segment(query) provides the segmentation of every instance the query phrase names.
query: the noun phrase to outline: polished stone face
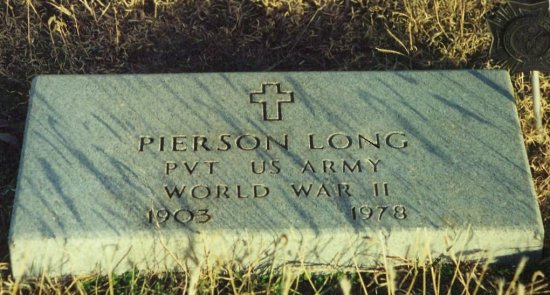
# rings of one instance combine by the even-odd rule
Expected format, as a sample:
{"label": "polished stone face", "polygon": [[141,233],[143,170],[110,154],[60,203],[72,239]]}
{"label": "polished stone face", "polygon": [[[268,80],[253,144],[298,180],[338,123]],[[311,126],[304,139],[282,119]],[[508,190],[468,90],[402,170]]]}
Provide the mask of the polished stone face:
{"label": "polished stone face", "polygon": [[39,76],[34,80],[10,234],[10,250],[14,276],[28,275],[123,271],[135,268],[157,271],[198,266],[221,260],[260,265],[264,262],[372,266],[387,256],[411,259],[462,254],[471,260],[481,257],[508,258],[541,254],[543,231],[508,75],[502,71],[427,71],[423,72],[320,72],[136,75]]}

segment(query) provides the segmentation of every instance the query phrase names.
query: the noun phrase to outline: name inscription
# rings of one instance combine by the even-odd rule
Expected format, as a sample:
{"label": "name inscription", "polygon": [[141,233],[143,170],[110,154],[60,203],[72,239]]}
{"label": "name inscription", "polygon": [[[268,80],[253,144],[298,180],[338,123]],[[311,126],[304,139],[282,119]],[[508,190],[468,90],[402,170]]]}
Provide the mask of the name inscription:
{"label": "name inscription", "polygon": [[[382,149],[403,150],[410,146],[405,132],[392,131],[367,134],[348,134],[341,132],[321,134],[311,133],[301,138],[293,138],[287,134],[268,135],[247,133],[243,134],[222,133],[215,135],[175,135],[139,136],[137,140],[137,153],[145,153],[194,152],[198,153],[219,152],[246,152],[260,150],[264,151],[277,150],[284,152],[292,152],[296,150],[320,153],[332,150],[378,150]],[[384,160],[372,157],[357,159],[308,159],[306,154],[300,161],[296,161],[291,167],[285,167],[279,159],[262,160],[258,159],[249,162],[249,171],[238,172],[275,177],[288,169],[293,169],[300,174],[340,174],[344,175],[363,173],[377,174],[384,166]],[[161,194],[170,199],[189,199],[219,202],[229,200],[251,201],[273,197],[273,190],[265,183],[246,184],[242,183],[194,183],[190,181],[186,183],[166,184],[161,188]],[[325,199],[356,198],[363,200],[374,197],[387,197],[391,195],[390,182],[373,182],[368,185],[362,184],[359,189],[350,183],[343,182],[292,182],[281,186],[284,194],[297,199]],[[158,226],[170,222],[184,225],[192,223],[197,224],[205,224],[216,219],[215,214],[207,205],[200,208],[150,208],[147,212],[147,223]],[[361,204],[361,206],[350,206],[348,212],[350,219],[356,222],[372,221],[377,222],[388,219],[403,220],[407,218],[406,208],[399,204],[377,205]],[[190,161],[182,159],[162,162],[162,172],[165,177],[183,175],[189,176],[198,175],[215,175],[224,164],[221,160],[206,159],[198,161]]]}
{"label": "name inscription", "polygon": [[[242,135],[228,134],[220,134],[216,136],[196,135],[183,135],[161,136],[154,137],[150,136],[139,136],[138,152],[142,152],[147,149],[162,152],[180,152],[189,151],[196,152],[241,150],[242,151],[254,151],[259,149],[270,150],[276,147],[286,150],[290,150],[290,141],[288,133],[277,136],[272,135],[240,134]],[[312,133],[302,140],[310,150],[335,149],[339,150],[354,148],[358,149],[369,148],[381,148],[385,146],[389,148],[398,149],[406,148],[408,143],[404,132],[390,132],[385,134],[377,133],[370,136],[363,134],[350,135],[343,133],[331,133],[324,136]]]}

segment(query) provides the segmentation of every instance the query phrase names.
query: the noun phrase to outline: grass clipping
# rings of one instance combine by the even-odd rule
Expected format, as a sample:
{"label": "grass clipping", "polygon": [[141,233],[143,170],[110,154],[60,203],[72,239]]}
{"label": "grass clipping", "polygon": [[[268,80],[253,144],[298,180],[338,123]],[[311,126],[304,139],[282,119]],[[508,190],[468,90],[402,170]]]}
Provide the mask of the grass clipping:
{"label": "grass clipping", "polygon": [[[117,0],[111,1],[89,0],[68,1],[56,0],[5,0],[0,3],[0,119],[3,123],[1,132],[21,139],[26,110],[31,77],[38,74],[149,73],[220,71],[317,70],[373,70],[494,68],[487,55],[491,41],[485,18],[488,12],[503,1],[429,0],[378,1],[262,0],[235,1]],[[281,272],[256,273],[253,268],[236,272],[234,265],[224,265],[191,275],[186,273],[152,274],[129,272],[119,276],[92,276],[61,278],[42,277],[35,280],[15,281],[10,277],[7,244],[7,235],[20,150],[0,141],[0,163],[3,168],[0,179],[0,243],[1,265],[0,290],[9,293],[175,293],[193,292],[206,293],[281,293],[285,294],[326,293],[453,294],[550,294],[550,288],[545,278],[549,276],[550,262],[547,257],[527,270],[524,263],[507,268],[491,268],[481,262],[464,262],[457,256],[451,264],[443,264],[436,260],[406,263],[402,266],[383,265],[378,269],[356,269],[327,274],[316,274],[305,268],[285,266]],[[532,172],[547,233],[550,227],[550,107],[547,99],[550,95],[550,76],[541,75],[543,122],[543,132],[538,134],[534,127],[529,76],[520,73],[513,76],[518,109]],[[550,243],[547,238],[545,245],[547,251]]]}

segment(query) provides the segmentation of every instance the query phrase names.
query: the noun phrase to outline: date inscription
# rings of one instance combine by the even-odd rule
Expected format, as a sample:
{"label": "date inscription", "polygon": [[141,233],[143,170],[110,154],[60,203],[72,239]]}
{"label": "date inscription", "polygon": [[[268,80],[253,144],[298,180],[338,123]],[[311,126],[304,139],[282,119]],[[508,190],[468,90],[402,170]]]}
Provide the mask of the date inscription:
{"label": "date inscription", "polygon": [[391,218],[399,220],[403,220],[407,218],[406,208],[402,205],[388,206],[372,206],[362,205],[364,206],[355,207],[355,206],[351,208],[351,214],[353,220],[375,220],[380,222],[384,218]]}
{"label": "date inscription", "polygon": [[[171,220],[174,222],[181,224],[187,224],[193,222],[203,224],[212,220],[212,216],[208,209],[203,209],[193,210],[184,208],[176,210],[170,210],[166,208],[159,209],[150,209],[147,214],[149,224],[156,224],[160,225],[170,221]],[[351,208],[351,215],[353,220],[372,220],[380,222],[384,218],[389,218],[399,220],[403,220],[407,218],[406,208],[401,205],[394,205],[372,206],[365,205],[361,206],[355,206]]]}
{"label": "date inscription", "polygon": [[148,212],[148,222],[151,224],[163,224],[171,220],[178,223],[182,224],[186,224],[192,222],[201,223],[201,224],[209,222],[212,218],[212,215],[210,214],[208,209],[200,209],[196,210],[184,209],[184,208],[173,211],[165,208],[160,209],[150,209]]}

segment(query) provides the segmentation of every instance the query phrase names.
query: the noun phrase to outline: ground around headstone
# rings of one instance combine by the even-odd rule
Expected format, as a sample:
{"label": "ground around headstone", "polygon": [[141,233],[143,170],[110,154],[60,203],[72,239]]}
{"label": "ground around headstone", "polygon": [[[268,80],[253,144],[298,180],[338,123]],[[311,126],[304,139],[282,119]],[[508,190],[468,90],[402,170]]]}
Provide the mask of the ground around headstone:
{"label": "ground around headstone", "polygon": [[409,259],[463,255],[471,260],[486,257],[507,260],[541,255],[544,234],[514,103],[509,77],[504,71],[416,71],[407,72],[353,72],[227,73],[148,75],[40,76],[34,79],[9,241],[14,276],[120,272],[133,269],[160,271],[203,265],[225,259],[258,265],[276,262],[293,262],[306,265],[371,266],[388,259]]}

